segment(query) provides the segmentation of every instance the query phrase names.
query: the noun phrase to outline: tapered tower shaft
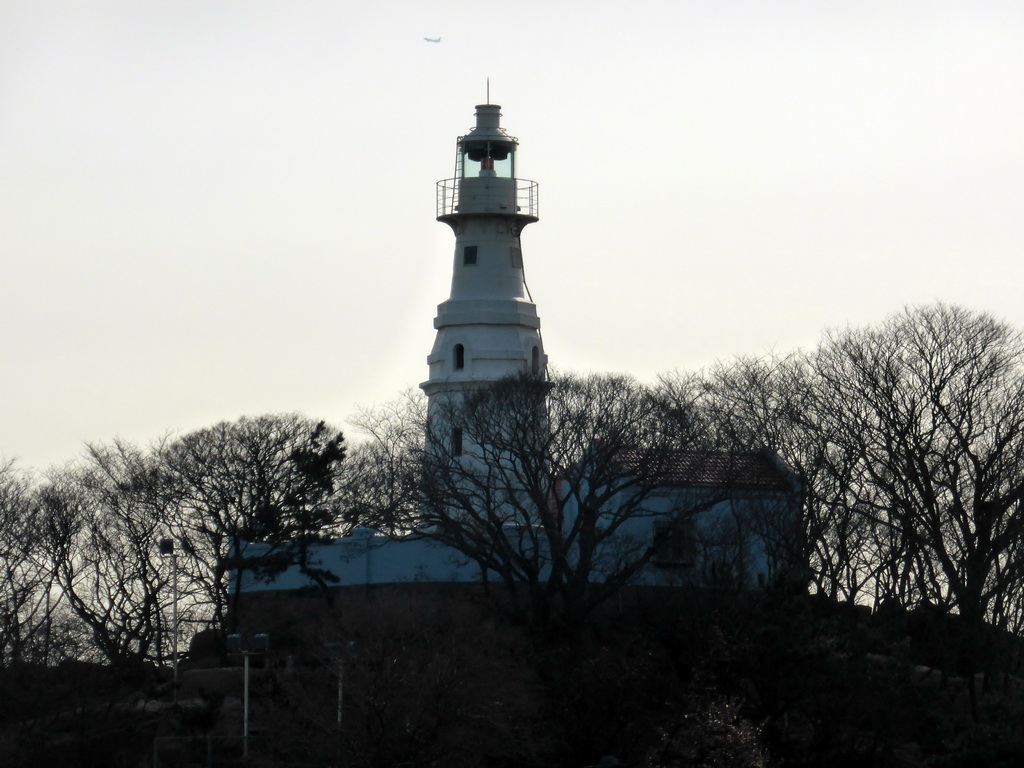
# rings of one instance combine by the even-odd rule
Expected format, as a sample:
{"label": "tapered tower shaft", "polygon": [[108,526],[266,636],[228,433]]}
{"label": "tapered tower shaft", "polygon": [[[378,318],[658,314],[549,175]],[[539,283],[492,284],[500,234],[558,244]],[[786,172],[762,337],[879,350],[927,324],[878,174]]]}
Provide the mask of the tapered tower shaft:
{"label": "tapered tower shaft", "polygon": [[547,364],[540,333],[540,321],[524,280],[521,232],[527,224],[537,221],[537,183],[515,177],[518,141],[500,127],[500,106],[489,104],[476,106],[476,127],[457,140],[456,177],[437,183],[437,218],[451,227],[456,237],[450,298],[438,306],[434,324],[437,334],[428,360],[429,378],[420,385],[431,402],[491,383],[507,376],[529,372],[542,376]]}

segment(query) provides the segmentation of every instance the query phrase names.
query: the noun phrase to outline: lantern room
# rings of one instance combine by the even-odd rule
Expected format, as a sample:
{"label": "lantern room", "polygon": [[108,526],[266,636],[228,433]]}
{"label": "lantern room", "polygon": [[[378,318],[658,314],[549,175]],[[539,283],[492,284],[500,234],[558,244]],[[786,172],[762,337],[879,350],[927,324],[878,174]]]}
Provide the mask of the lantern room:
{"label": "lantern room", "polygon": [[500,126],[500,106],[494,104],[476,105],[476,126],[466,135],[458,138],[457,170],[456,178],[490,177],[515,178],[515,154],[518,143],[517,139],[509,135]]}

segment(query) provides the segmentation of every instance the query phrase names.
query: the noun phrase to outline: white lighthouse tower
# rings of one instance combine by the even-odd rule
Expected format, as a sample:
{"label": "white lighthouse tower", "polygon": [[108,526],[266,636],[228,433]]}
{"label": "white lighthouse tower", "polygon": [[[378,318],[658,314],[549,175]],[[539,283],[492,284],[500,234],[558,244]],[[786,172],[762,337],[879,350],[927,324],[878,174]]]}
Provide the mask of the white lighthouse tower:
{"label": "white lighthouse tower", "polygon": [[[428,361],[430,378],[420,385],[428,398],[430,419],[444,403],[446,410],[465,393],[512,375],[531,372],[542,377],[547,363],[540,333],[540,320],[524,279],[521,233],[525,225],[538,221],[537,182],[516,178],[516,153],[519,142],[500,126],[500,105],[488,104],[476,106],[476,127],[457,140],[455,177],[437,183],[437,219],[451,226],[456,238],[450,298],[439,306],[434,322],[437,333]],[[460,452],[461,434],[454,425],[453,441],[456,453]]]}

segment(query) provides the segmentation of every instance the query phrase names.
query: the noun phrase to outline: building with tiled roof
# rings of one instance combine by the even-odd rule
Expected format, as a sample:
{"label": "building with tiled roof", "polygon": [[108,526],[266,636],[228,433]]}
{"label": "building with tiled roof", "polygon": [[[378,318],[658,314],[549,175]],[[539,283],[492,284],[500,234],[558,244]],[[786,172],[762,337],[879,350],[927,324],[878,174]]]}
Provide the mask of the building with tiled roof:
{"label": "building with tiled roof", "polygon": [[[608,508],[632,507],[631,519],[617,523],[617,535],[606,543],[606,557],[613,560],[619,552],[654,550],[648,566],[634,579],[636,584],[657,585],[691,584],[700,585],[730,584],[749,587],[762,586],[804,560],[801,527],[802,485],[798,477],[773,451],[739,452],[704,450],[654,450],[637,447],[620,450],[614,458],[624,472],[637,475],[634,487],[623,482],[619,501],[607,504]],[[629,493],[643,494],[642,505],[630,507]],[[571,525],[575,507],[566,505],[566,525]]]}

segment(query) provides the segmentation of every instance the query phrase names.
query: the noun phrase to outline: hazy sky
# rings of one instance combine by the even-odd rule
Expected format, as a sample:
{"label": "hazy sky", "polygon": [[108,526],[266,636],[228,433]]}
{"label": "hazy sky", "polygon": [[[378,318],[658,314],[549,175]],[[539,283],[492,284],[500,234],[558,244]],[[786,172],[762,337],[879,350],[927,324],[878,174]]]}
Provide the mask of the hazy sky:
{"label": "hazy sky", "polygon": [[357,407],[385,401],[426,378],[436,305],[447,298],[454,237],[435,216],[435,182],[453,174],[456,138],[470,128],[488,76],[506,128],[520,139],[519,175],[540,183],[540,222],[524,231],[524,261],[551,362],[561,370],[627,371],[646,379],[671,368],[694,369],[721,357],[813,345],[824,328],[874,322],[906,305],[942,300],[992,312],[1024,328],[1024,2],[775,0],[518,0],[514,3],[304,0],[0,0],[0,455],[38,469],[75,458],[85,441],[148,440],[243,415],[294,410],[342,424]]}

